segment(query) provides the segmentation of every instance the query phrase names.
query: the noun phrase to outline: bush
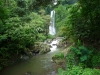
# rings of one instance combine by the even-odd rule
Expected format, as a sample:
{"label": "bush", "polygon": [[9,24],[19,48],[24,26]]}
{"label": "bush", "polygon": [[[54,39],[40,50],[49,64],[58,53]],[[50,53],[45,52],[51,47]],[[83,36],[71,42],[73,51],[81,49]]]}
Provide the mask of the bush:
{"label": "bush", "polygon": [[72,69],[71,69],[64,71],[64,70],[60,68],[58,71],[58,75],[100,75],[100,70],[87,68],[83,69],[82,67],[78,66],[73,66]]}
{"label": "bush", "polygon": [[[88,64],[90,65],[88,62],[90,62],[90,60],[89,60],[91,58],[92,50],[88,49],[87,47],[84,46],[78,46],[78,47],[71,47],[71,50],[75,53],[75,57],[78,58],[77,61],[79,61],[79,63],[84,63],[86,66],[88,66]],[[91,65],[92,65],[92,64]]]}
{"label": "bush", "polygon": [[100,52],[95,52],[97,53],[94,53],[92,57],[92,61],[93,67],[97,67],[96,68],[100,67],[99,64],[100,66]]}
{"label": "bush", "polygon": [[59,53],[54,55],[54,57],[58,59],[61,58],[61,59],[64,58],[64,54],[61,52]]}
{"label": "bush", "polygon": [[64,55],[61,51],[60,53],[55,54],[52,58],[53,61],[57,60],[64,59]]}

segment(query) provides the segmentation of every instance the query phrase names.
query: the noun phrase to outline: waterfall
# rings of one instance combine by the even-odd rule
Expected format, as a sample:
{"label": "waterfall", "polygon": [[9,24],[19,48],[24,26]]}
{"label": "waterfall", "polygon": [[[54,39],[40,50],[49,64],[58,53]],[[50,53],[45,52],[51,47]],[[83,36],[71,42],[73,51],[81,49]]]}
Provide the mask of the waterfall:
{"label": "waterfall", "polygon": [[49,29],[49,34],[54,35],[56,34],[55,25],[55,12],[56,11],[52,10],[50,15],[51,19]]}

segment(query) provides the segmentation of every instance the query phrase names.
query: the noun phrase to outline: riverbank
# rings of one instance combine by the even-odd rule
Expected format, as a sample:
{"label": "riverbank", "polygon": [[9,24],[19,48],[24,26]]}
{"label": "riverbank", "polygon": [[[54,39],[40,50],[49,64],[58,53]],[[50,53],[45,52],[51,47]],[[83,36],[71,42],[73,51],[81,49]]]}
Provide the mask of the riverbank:
{"label": "riverbank", "polygon": [[[30,58],[30,59],[22,61],[18,63],[11,66],[7,67],[1,71],[0,70],[0,75],[25,75],[27,73],[31,73],[31,75],[56,75],[57,73],[58,68],[62,67],[59,65],[58,65],[52,61],[52,57],[56,54],[60,52],[63,52],[61,51],[64,49],[60,48],[55,47],[58,45],[54,45],[52,42],[53,47],[49,49],[51,49],[51,51],[50,52],[43,54],[39,54]],[[54,41],[56,41],[55,39]]]}

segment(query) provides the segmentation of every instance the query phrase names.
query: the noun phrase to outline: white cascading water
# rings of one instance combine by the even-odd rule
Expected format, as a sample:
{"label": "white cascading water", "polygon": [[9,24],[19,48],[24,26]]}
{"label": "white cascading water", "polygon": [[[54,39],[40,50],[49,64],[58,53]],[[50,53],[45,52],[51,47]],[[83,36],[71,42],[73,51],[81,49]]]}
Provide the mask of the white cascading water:
{"label": "white cascading water", "polygon": [[51,19],[49,29],[49,34],[54,35],[56,34],[55,23],[55,12],[56,11],[52,10],[50,15]]}
{"label": "white cascading water", "polygon": [[56,39],[54,40],[49,44],[53,47],[50,48],[51,52],[53,52],[57,50],[57,45],[59,41]]}

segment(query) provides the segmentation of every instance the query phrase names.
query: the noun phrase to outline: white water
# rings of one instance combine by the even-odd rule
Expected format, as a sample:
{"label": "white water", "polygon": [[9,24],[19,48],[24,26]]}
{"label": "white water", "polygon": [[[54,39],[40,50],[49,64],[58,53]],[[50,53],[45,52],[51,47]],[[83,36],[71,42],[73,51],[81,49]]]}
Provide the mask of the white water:
{"label": "white water", "polygon": [[49,34],[54,35],[56,34],[55,23],[55,12],[56,11],[52,10],[50,15],[51,19],[49,29]]}
{"label": "white water", "polygon": [[51,52],[53,52],[57,50],[57,44],[60,42],[56,39],[54,40],[49,44],[53,47],[50,48]]}
{"label": "white water", "polygon": [[52,4],[56,5],[57,4],[57,0],[54,0],[54,3]]}

